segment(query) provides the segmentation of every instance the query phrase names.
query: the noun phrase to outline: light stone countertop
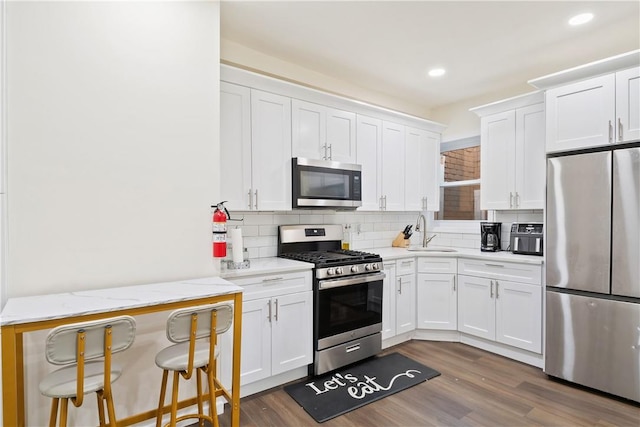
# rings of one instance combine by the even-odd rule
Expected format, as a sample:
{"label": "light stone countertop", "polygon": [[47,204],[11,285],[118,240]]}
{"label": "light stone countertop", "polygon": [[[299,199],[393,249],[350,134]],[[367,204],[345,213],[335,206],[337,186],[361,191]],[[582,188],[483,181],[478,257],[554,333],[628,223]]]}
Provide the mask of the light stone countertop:
{"label": "light stone countertop", "polygon": [[543,264],[544,258],[541,256],[514,254],[508,251],[490,252],[483,252],[478,249],[465,249],[455,248],[455,252],[432,252],[412,251],[402,248],[389,247],[385,248],[379,248],[363,249],[367,252],[377,253],[382,257],[384,261],[404,258],[421,257],[431,257],[464,258],[510,262],[514,262],[539,265]]}
{"label": "light stone countertop", "polygon": [[221,272],[221,277],[231,281],[235,278],[247,277],[256,275],[273,274],[310,270],[314,268],[314,264],[310,263],[275,257],[271,257],[267,258],[258,258],[250,260],[250,268],[231,270],[223,268]]}
{"label": "light stone countertop", "polygon": [[244,291],[241,287],[233,284],[219,277],[203,278],[169,282],[91,290],[13,298],[9,298],[0,316],[0,326],[41,321],[98,313],[137,308],[214,296],[226,295]]}

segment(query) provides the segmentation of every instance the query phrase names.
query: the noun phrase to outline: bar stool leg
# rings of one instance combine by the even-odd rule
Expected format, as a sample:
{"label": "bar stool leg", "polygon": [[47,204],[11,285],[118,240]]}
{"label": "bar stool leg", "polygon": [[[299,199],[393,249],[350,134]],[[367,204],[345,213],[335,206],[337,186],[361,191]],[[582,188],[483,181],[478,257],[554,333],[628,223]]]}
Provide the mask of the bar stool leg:
{"label": "bar stool leg", "polygon": [[157,414],[156,427],[162,427],[163,410],[165,399],[166,393],[166,389],[168,377],[168,371],[163,369],[163,374],[159,402]]}
{"label": "bar stool leg", "polygon": [[197,399],[198,413],[199,417],[198,420],[198,424],[200,427],[204,427],[204,419],[199,416],[204,415],[203,407],[203,403],[202,382],[200,369],[199,367],[196,371],[197,393]]}
{"label": "bar stool leg", "polygon": [[55,427],[55,426],[57,419],[57,415],[59,398],[53,398],[51,407],[50,418],[49,427]]}
{"label": "bar stool leg", "polygon": [[219,427],[218,417],[216,403],[216,393],[215,378],[214,380],[215,375],[215,371],[209,366],[207,370],[207,376],[209,391],[209,395],[210,415],[213,421],[213,427]]}
{"label": "bar stool leg", "polygon": [[62,401],[60,416],[60,426],[65,427],[67,422],[67,418],[68,398],[63,398]]}
{"label": "bar stool leg", "polygon": [[115,427],[116,427],[116,419],[114,405],[112,395],[111,393],[107,393],[106,400],[109,418],[109,425]]}
{"label": "bar stool leg", "polygon": [[104,409],[103,392],[104,391],[100,390],[96,392],[98,409],[99,420],[100,424],[101,427],[105,426],[105,414]]}
{"label": "bar stool leg", "polygon": [[171,418],[171,424],[170,422],[171,427],[176,427],[177,408],[178,396],[178,385],[180,374],[178,371],[174,371],[173,381],[172,394]]}

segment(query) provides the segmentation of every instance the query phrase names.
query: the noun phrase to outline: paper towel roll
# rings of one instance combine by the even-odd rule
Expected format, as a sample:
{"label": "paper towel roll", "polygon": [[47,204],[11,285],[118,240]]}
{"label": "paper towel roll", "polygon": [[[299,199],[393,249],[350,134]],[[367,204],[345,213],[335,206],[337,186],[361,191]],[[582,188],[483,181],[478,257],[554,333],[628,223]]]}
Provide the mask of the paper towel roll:
{"label": "paper towel roll", "polygon": [[239,263],[243,262],[243,245],[242,232],[240,228],[235,228],[229,230],[232,246],[232,259],[234,263]]}

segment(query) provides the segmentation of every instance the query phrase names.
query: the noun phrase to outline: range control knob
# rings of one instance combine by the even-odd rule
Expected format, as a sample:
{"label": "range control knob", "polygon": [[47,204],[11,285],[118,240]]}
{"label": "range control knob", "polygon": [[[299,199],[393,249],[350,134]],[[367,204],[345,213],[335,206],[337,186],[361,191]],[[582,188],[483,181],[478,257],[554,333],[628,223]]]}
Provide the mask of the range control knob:
{"label": "range control knob", "polygon": [[365,271],[371,271],[372,269],[372,265],[370,264],[366,264],[365,267]]}
{"label": "range control knob", "polygon": [[357,265],[353,265],[350,270],[351,272],[355,273],[359,272],[357,271],[359,270]]}
{"label": "range control knob", "polygon": [[342,267],[337,267],[335,271],[337,272],[335,273],[339,275],[343,274],[343,270]]}
{"label": "range control knob", "polygon": [[328,276],[334,275],[334,269],[332,268],[328,268],[327,271],[326,270]]}
{"label": "range control knob", "polygon": [[379,268],[379,267],[378,263],[373,263],[372,265],[372,269],[374,270],[378,270]]}

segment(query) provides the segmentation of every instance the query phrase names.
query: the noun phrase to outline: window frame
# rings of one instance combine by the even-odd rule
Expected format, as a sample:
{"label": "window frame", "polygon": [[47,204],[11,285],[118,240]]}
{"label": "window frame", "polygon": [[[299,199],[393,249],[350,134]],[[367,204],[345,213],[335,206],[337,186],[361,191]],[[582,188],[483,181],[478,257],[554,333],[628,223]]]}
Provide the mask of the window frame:
{"label": "window frame", "polygon": [[[433,220],[431,232],[468,233],[479,233],[479,223],[486,220],[435,220],[435,211],[432,216]],[[478,146],[480,148],[481,142],[480,135],[440,143],[440,154],[449,151]],[[453,187],[473,185],[477,185],[481,183],[481,178],[470,180],[447,182],[444,181],[444,170],[442,167],[439,172],[439,188]],[[487,215],[488,219],[492,214],[488,210]]]}

